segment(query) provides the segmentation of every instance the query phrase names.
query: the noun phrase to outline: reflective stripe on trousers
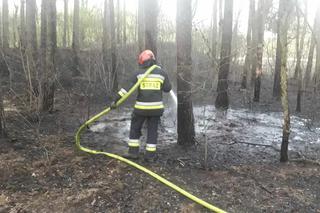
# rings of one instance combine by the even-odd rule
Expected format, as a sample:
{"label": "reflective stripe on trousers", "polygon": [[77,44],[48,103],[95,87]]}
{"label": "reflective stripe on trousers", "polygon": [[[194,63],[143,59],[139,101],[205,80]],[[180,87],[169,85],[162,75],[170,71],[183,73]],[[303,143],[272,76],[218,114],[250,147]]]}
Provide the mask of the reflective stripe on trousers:
{"label": "reflective stripe on trousers", "polygon": [[139,147],[140,145],[140,141],[137,139],[129,139],[128,146],[131,147]]}
{"label": "reflective stripe on trousers", "polygon": [[146,151],[153,152],[157,151],[156,150],[156,144],[147,144],[146,147]]}
{"label": "reflective stripe on trousers", "polygon": [[131,121],[130,130],[130,134],[129,138],[132,139],[138,139],[142,136],[141,131],[142,127],[145,122],[147,122],[147,139],[146,144],[155,144],[157,143],[158,133],[158,125],[160,120],[160,116],[144,116],[133,113]]}

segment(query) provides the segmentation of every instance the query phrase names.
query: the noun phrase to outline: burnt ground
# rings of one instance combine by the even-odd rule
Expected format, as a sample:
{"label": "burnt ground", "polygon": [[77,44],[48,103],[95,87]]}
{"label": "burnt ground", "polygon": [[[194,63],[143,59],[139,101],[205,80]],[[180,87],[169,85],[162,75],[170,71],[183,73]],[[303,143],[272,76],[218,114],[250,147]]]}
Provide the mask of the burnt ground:
{"label": "burnt ground", "polygon": [[[310,87],[303,100],[303,112],[292,117],[292,129],[288,163],[279,163],[279,149],[281,141],[281,108],[279,103],[270,97],[272,84],[267,79],[263,79],[261,102],[257,104],[250,101],[249,92],[239,90],[239,85],[231,83],[230,88],[232,111],[226,116],[217,116],[214,109],[206,106],[212,102],[208,94],[201,98],[205,103],[198,101],[196,109],[197,135],[197,145],[186,149],[176,144],[175,121],[170,118],[171,114],[165,115],[160,129],[159,146],[159,160],[154,163],[146,163],[141,158],[138,162],[197,196],[229,212],[320,212],[320,124],[320,95],[312,93]],[[39,114],[29,113],[25,93],[8,91],[5,100],[7,120],[8,138],[0,141],[0,212],[169,212],[206,212],[208,211],[145,174],[127,165],[104,156],[94,156],[78,151],[75,146],[74,135],[76,130],[88,117],[100,111],[105,107],[105,103],[95,101],[97,94],[89,99],[77,89],[72,90],[69,86],[66,90],[59,88],[55,103],[55,111],[49,114]],[[125,145],[130,117],[130,108],[119,111],[115,111],[95,125],[105,124],[101,130],[88,130],[82,138],[83,144],[92,148],[122,154],[125,150]],[[290,100],[291,110],[295,105],[295,82],[290,87]],[[207,161],[204,160],[207,145]],[[64,81],[64,86],[68,87],[68,82]]]}
{"label": "burnt ground", "polygon": [[[93,156],[76,150],[74,143],[74,132],[85,119],[87,110],[84,105],[72,103],[66,106],[62,92],[58,97],[55,111],[50,114],[34,116],[21,112],[19,108],[15,108],[17,99],[6,102],[8,119],[9,138],[0,142],[0,212],[206,212],[206,210],[151,178],[147,175],[120,162],[103,156]],[[214,117],[212,127],[216,132],[199,133],[197,146],[185,149],[175,144],[176,136],[168,131],[164,122],[161,129],[159,155],[159,160],[151,164],[138,159],[138,162],[170,180],[195,195],[229,212],[320,212],[320,168],[317,148],[311,153],[313,160],[305,160],[303,152],[290,152],[291,163],[278,163],[279,151],[277,146],[255,146],[244,143],[233,134],[233,129],[238,129],[244,124],[232,118],[224,119],[220,122]],[[121,126],[131,118],[125,109],[125,114],[115,111],[107,120],[111,126],[100,132],[88,131],[83,138],[83,144],[108,151],[122,152],[120,146],[124,147],[126,129]],[[104,104],[91,104],[91,115],[102,109]],[[208,158],[206,167],[204,163],[205,137],[208,142]],[[254,125],[255,120],[250,118],[247,122]],[[122,138],[117,138],[119,134],[123,134]],[[21,116],[16,116],[18,110]],[[39,127],[39,117],[42,123]]]}

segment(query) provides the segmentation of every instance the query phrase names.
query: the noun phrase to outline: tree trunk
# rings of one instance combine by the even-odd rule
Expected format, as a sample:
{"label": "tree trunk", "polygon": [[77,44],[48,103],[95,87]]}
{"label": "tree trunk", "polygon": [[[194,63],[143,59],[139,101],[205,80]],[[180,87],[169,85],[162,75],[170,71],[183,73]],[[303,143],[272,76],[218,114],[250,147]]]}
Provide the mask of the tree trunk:
{"label": "tree trunk", "polygon": [[46,82],[48,77],[47,72],[48,74],[47,61],[47,50],[48,30],[48,0],[42,0],[41,5],[41,30],[40,37],[41,35],[40,42],[40,54],[39,58],[40,62],[40,69],[39,73],[40,79],[40,86],[41,84],[40,91],[40,108],[43,109],[43,103],[45,99],[44,94],[44,90],[45,90],[44,86]]}
{"label": "tree trunk", "polygon": [[263,53],[264,39],[264,35],[265,15],[264,15],[266,11],[265,6],[265,0],[259,0],[258,6],[257,17],[256,15],[257,21],[257,26],[256,24],[257,29],[256,36],[257,36],[256,57],[257,60],[256,65],[254,76],[254,96],[253,101],[258,102],[260,101],[261,80],[263,61]]}
{"label": "tree trunk", "polygon": [[281,77],[281,101],[284,115],[283,130],[280,161],[284,162],[288,161],[288,149],[290,129],[290,117],[288,101],[288,83],[287,64],[288,44],[287,37],[289,25],[290,18],[290,14],[293,9],[293,0],[280,0],[279,10],[278,29],[278,44],[277,49],[280,55],[281,63],[280,69]]}
{"label": "tree trunk", "polygon": [[247,39],[247,51],[246,53],[244,67],[242,76],[241,87],[242,89],[246,89],[247,87],[247,83],[248,79],[247,77],[251,69],[252,63],[253,46],[252,43],[252,34],[253,28],[252,30],[253,24],[253,19],[255,12],[255,0],[250,0],[250,4],[248,21],[247,36],[246,41]]}
{"label": "tree trunk", "polygon": [[228,76],[230,67],[231,55],[232,32],[233,12],[233,0],[225,0],[224,13],[223,27],[222,34],[222,40],[220,58],[219,74],[218,79],[217,93],[218,93],[217,97],[215,101],[215,107],[218,109],[226,110],[229,106],[228,89]]}
{"label": "tree trunk", "polygon": [[117,17],[116,22],[117,20],[116,25],[117,23],[116,27],[117,31],[116,32],[117,37],[116,40],[117,44],[121,45],[122,41],[122,37],[121,35],[122,29],[120,28],[122,28],[121,24],[122,26],[121,19],[120,4],[120,0],[117,0],[116,5],[117,3],[116,11]]}
{"label": "tree trunk", "polygon": [[25,0],[21,0],[20,11],[20,46],[22,51],[24,51],[24,50],[26,46],[26,39],[25,41],[26,30],[25,23],[26,25],[25,18]]}
{"label": "tree trunk", "polygon": [[127,37],[126,33],[127,35],[126,28],[126,24],[127,26],[126,19],[126,1],[124,0],[123,3],[123,43],[125,47],[126,45],[127,41]]}
{"label": "tree trunk", "polygon": [[158,6],[158,1],[156,0],[151,0],[153,1],[147,0],[146,0],[144,6],[144,10],[145,30],[145,48],[143,49],[148,49],[152,51],[155,55],[157,58],[157,26]]}
{"label": "tree trunk", "polygon": [[117,53],[116,44],[115,27],[115,23],[114,8],[114,4],[113,0],[110,0],[110,6],[109,4],[110,10],[110,21],[111,39],[111,74],[112,86],[112,90],[114,93],[118,91],[118,83],[117,64]]}
{"label": "tree trunk", "polygon": [[63,36],[63,47],[65,48],[67,47],[67,43],[68,33],[69,35],[68,31],[69,27],[68,14],[68,0],[64,0],[64,21]]}
{"label": "tree trunk", "polygon": [[2,22],[3,24],[2,19],[2,11],[0,8],[0,45],[1,49],[3,46],[2,33],[3,35]]}
{"label": "tree trunk", "polygon": [[[316,46],[317,53],[316,54],[316,61],[315,70],[313,78],[314,82],[314,91],[317,91],[319,88],[320,72],[320,46],[318,43]],[[320,35],[318,38],[319,42],[320,40]]]}
{"label": "tree trunk", "polygon": [[3,102],[3,93],[1,83],[0,81],[0,138],[6,136],[5,119],[4,109]]}
{"label": "tree trunk", "polygon": [[138,15],[138,43],[139,53],[143,51],[144,49],[144,31],[145,33],[144,26],[145,22],[144,21],[144,0],[139,0]]}
{"label": "tree trunk", "polygon": [[[311,77],[311,73],[313,64],[314,56],[314,51],[316,46],[316,42],[314,36],[312,36],[311,39],[310,43],[310,47],[308,56],[307,65],[304,77],[304,83],[305,87],[304,89],[305,91],[307,86],[308,87]],[[315,29],[315,25],[314,28],[312,29]]]}
{"label": "tree trunk", "polygon": [[[105,0],[104,5],[104,10],[103,29],[103,35],[102,46],[103,62],[104,70],[106,74],[109,74],[109,65],[108,60],[109,62],[108,52],[109,42],[110,38],[109,29],[110,18],[108,4],[108,0]],[[111,84],[110,77],[108,86],[112,85]]]}
{"label": "tree trunk", "polygon": [[317,12],[316,21],[316,28],[314,29],[316,41],[316,62],[314,75],[312,79],[313,79],[315,84],[314,85],[314,91],[318,90],[319,89],[320,71],[320,36],[320,7],[319,7]]}
{"label": "tree trunk", "polygon": [[36,0],[26,0],[26,35],[27,39],[26,54],[26,78],[28,82],[29,88],[29,105],[30,109],[31,109],[38,106],[36,98],[39,94],[39,82],[37,70],[38,47],[37,42],[37,37],[36,20],[37,16],[36,9]]}
{"label": "tree trunk", "polygon": [[[239,19],[241,12],[238,12],[237,17],[235,20],[235,21],[232,32],[233,33],[232,38],[233,36],[232,41],[232,56],[231,60],[233,64],[236,64],[238,59],[238,55],[239,51],[237,47],[238,33],[239,23]],[[234,83],[236,81],[235,78],[233,79]],[[235,72],[234,78],[235,76],[236,75],[237,75]]]}
{"label": "tree trunk", "polygon": [[218,42],[218,50],[216,50],[221,52],[222,39],[223,23],[223,4],[224,0],[219,0],[219,15],[218,30],[218,37],[219,35]]}
{"label": "tree trunk", "polygon": [[[301,112],[301,78],[300,80],[301,72],[301,52],[299,48],[300,48],[300,14],[297,8],[296,10],[297,20],[296,39],[296,56],[297,60],[294,75],[294,79],[298,79],[298,88],[297,97],[296,112]],[[297,5],[295,6],[298,7],[298,3],[297,0],[296,0],[295,4]]]}
{"label": "tree trunk", "polygon": [[212,29],[212,52],[211,52],[213,63],[214,71],[217,64],[217,52],[218,28],[217,18],[218,6],[218,0],[214,0],[213,9]]}
{"label": "tree trunk", "polygon": [[[300,52],[299,54],[300,42],[300,31],[301,25],[300,21],[301,23],[300,15],[298,9],[298,8],[295,10],[297,23],[296,30],[295,40],[296,60],[296,65],[295,67],[293,79],[295,79],[295,81],[298,77],[298,71],[299,73],[298,67],[298,63],[300,63],[299,60],[299,56]],[[298,7],[298,5],[297,0],[295,0],[296,7]]]}
{"label": "tree trunk", "polygon": [[47,65],[48,69],[47,70],[46,77],[44,80],[42,91],[43,92],[42,107],[42,111],[52,111],[54,106],[55,79],[54,78],[56,70],[55,58],[56,54],[57,42],[57,33],[56,29],[57,21],[56,16],[57,18],[56,9],[56,0],[48,0],[48,38],[49,36],[47,49],[48,49]]}
{"label": "tree trunk", "polygon": [[14,5],[14,17],[12,21],[12,25],[13,37],[11,41],[12,45],[12,47],[16,49],[19,45],[20,47],[19,43],[18,38],[20,38],[19,33],[20,33],[19,31],[19,27],[17,23],[18,21],[19,23],[18,12],[19,14],[19,9],[18,5]]}
{"label": "tree trunk", "polygon": [[3,30],[2,37],[3,47],[4,49],[9,48],[9,15],[8,0],[3,0],[2,3],[2,18]]}
{"label": "tree trunk", "polygon": [[[280,84],[281,80],[281,69],[282,61],[281,63],[282,58],[281,57],[281,53],[282,53],[280,48],[277,48],[281,46],[280,41],[281,36],[281,32],[280,31],[282,30],[280,25],[281,21],[278,21],[277,32],[277,43],[276,56],[275,71],[274,76],[273,93],[273,97],[276,97],[274,98],[279,99],[281,95],[281,88]],[[285,4],[281,3],[280,2],[279,7],[279,14],[278,20],[286,18],[282,16],[284,16],[283,10],[284,11],[285,11],[287,6]],[[279,1],[281,2],[281,0]]]}
{"label": "tree trunk", "polygon": [[[296,10],[297,14],[297,18],[298,24],[297,29],[297,33],[296,37],[297,41],[296,47],[297,49],[297,61],[295,71],[296,74],[298,79],[298,88],[297,97],[296,112],[301,112],[301,108],[302,90],[302,70],[301,65],[302,53],[304,49],[304,44],[305,36],[307,28],[307,24],[306,20],[304,20],[303,29],[301,35],[301,41],[300,38],[300,18],[301,16],[298,8]],[[308,14],[308,6],[306,1],[305,8],[305,14]],[[296,0],[295,5],[296,3],[296,7],[298,7],[298,1]]]}
{"label": "tree trunk", "polygon": [[194,137],[195,138],[194,120],[192,99],[191,98],[192,94],[192,90],[191,86],[192,82],[192,60],[191,56],[192,46],[192,21],[191,0],[178,0],[177,3],[176,31],[177,55],[177,83],[178,105],[178,123],[177,127],[178,135],[178,145],[189,146],[195,143]]}
{"label": "tree trunk", "polygon": [[[5,58],[5,53],[7,48],[9,48],[9,17],[8,0],[3,0],[2,11],[2,28],[0,27],[2,30],[2,37],[0,33],[0,35],[2,43],[0,43],[1,56],[0,57],[0,72],[1,76],[8,76],[10,75],[9,70],[6,63]],[[0,25],[1,27],[1,23]]]}
{"label": "tree trunk", "polygon": [[73,76],[79,76],[80,74],[80,63],[79,59],[80,45],[80,36],[79,38],[80,32],[80,9],[79,0],[74,0],[74,7],[73,26],[73,39],[72,43],[73,57]]}
{"label": "tree trunk", "polygon": [[27,37],[28,45],[32,52],[34,59],[36,59],[38,46],[37,43],[37,39],[36,20],[37,15],[36,4],[36,0],[26,0],[26,16],[27,18],[26,23],[27,21],[26,33]]}

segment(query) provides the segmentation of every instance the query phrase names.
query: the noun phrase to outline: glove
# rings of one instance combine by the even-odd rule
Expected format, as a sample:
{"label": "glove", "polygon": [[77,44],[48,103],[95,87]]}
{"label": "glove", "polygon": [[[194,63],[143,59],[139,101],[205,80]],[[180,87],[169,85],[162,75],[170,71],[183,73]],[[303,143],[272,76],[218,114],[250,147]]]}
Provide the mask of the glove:
{"label": "glove", "polygon": [[114,100],[110,105],[109,107],[112,109],[116,109],[117,107],[116,102]]}

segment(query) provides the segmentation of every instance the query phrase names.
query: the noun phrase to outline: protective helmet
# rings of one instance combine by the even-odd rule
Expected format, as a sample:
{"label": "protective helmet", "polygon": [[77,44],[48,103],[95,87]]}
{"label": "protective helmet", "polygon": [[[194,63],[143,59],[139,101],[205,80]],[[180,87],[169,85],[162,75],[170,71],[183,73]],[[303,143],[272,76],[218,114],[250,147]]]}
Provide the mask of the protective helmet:
{"label": "protective helmet", "polygon": [[152,51],[150,50],[144,50],[139,56],[138,62],[141,66],[142,65],[147,61],[151,59],[154,60],[155,60],[155,57]]}

